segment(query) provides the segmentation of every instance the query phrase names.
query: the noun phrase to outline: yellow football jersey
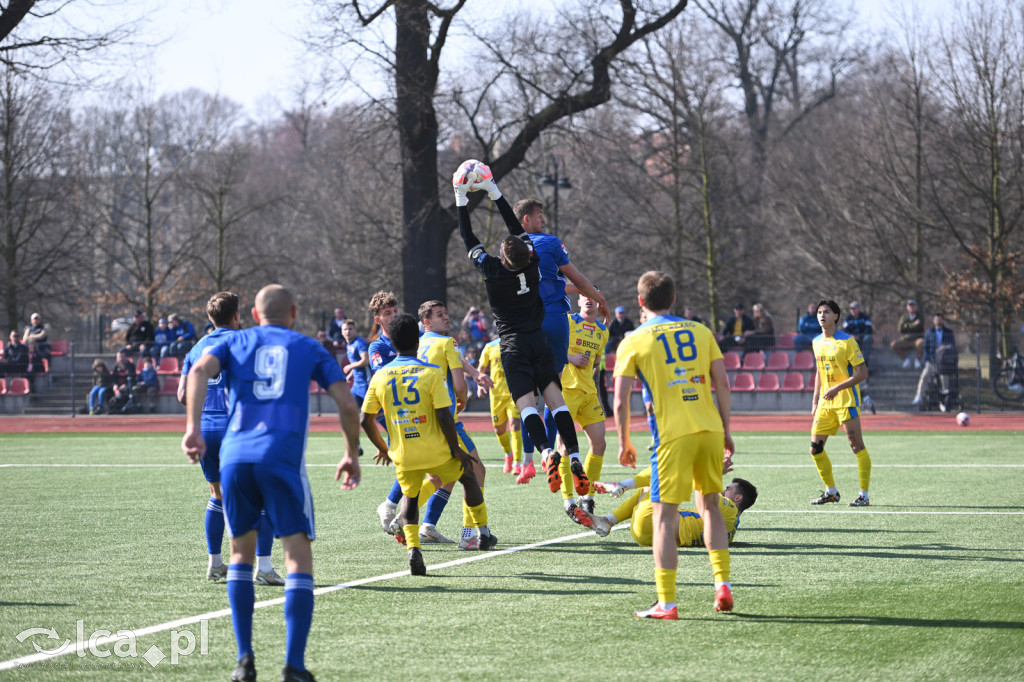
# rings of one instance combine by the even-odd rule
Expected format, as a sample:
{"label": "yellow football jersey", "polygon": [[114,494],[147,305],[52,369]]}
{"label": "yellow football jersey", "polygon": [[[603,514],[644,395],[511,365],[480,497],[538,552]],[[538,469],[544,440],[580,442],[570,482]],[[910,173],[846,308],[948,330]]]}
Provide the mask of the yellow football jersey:
{"label": "yellow football jersey", "polygon": [[588,394],[597,395],[597,389],[593,376],[596,359],[601,355],[608,340],[609,333],[606,327],[599,321],[592,323],[586,321],[580,314],[568,314],[570,331],[569,338],[568,354],[582,354],[588,356],[587,366],[580,368],[567,361],[561,375],[562,390],[578,390]]}
{"label": "yellow football jersey", "polygon": [[724,432],[724,428],[712,395],[710,385],[710,365],[715,360],[723,357],[714,337],[708,328],[702,324],[671,315],[662,315],[647,321],[624,338],[617,350],[614,376],[639,376],[653,396],[658,443],[665,443],[689,434],[701,432]]}
{"label": "yellow football jersey", "polygon": [[845,332],[837,331],[831,339],[821,334],[811,341],[820,383],[819,406],[837,409],[861,406],[861,399],[859,385],[841,391],[830,402],[821,398],[829,388],[845,381],[853,375],[856,366],[864,363],[863,356],[855,339]]}
{"label": "yellow football jersey", "polygon": [[494,383],[494,387],[490,391],[495,398],[507,398],[511,401],[511,395],[507,383],[501,360],[499,340],[495,339],[485,345],[479,360],[479,371],[487,372]]}
{"label": "yellow football jersey", "polygon": [[400,356],[374,373],[362,405],[362,412],[374,415],[383,408],[390,442],[389,454],[396,465],[409,469],[427,468],[443,464],[453,455],[437,421],[436,409],[450,407],[452,402],[445,377],[440,368],[410,356]]}
{"label": "yellow football jersey", "polygon": [[455,415],[455,397],[452,376],[452,369],[463,369],[462,359],[458,352],[454,338],[431,332],[426,332],[420,336],[417,356],[422,362],[438,366],[445,374],[445,379],[448,386],[452,414]]}

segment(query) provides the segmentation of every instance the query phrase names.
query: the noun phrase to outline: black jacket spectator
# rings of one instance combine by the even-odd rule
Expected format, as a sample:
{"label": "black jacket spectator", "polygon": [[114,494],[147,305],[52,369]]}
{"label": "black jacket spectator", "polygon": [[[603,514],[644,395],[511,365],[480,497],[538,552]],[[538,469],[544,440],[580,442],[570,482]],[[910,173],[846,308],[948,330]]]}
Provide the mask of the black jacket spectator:
{"label": "black jacket spectator", "polygon": [[9,343],[5,346],[0,364],[0,376],[23,375],[27,373],[29,362],[29,350],[27,345],[21,342],[19,334],[15,331],[11,331],[9,339]]}
{"label": "black jacket spectator", "polygon": [[620,306],[615,309],[615,315],[608,326],[609,338],[606,348],[606,352],[610,353],[615,352],[619,344],[627,333],[633,331],[636,327],[632,320],[625,315],[626,311],[624,307]]}
{"label": "black jacket spectator", "polygon": [[152,324],[145,316],[142,310],[136,310],[132,325],[127,329],[125,340],[125,346],[128,351],[132,353],[137,353],[148,354],[148,350],[152,347],[154,340],[154,329]]}

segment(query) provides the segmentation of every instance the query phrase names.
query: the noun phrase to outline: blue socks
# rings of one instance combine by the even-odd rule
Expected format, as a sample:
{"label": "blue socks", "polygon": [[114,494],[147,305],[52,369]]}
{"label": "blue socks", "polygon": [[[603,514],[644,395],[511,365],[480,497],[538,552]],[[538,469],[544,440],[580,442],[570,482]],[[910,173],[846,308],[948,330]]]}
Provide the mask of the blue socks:
{"label": "blue socks", "polygon": [[400,484],[396,479],[386,499],[396,506],[401,500],[403,495]]}
{"label": "blue socks", "polygon": [[545,405],[544,414],[544,422],[548,443],[553,447],[559,433],[554,416],[550,409]]}
{"label": "blue socks", "polygon": [[425,507],[425,512],[423,520],[424,525],[436,525],[450,498],[450,493],[446,490],[442,489],[438,489],[428,500]]}
{"label": "blue socks", "polygon": [[[238,648],[238,657],[253,653],[252,643],[253,616],[255,600],[255,592],[253,582],[253,566],[249,564],[233,564],[228,567],[227,580],[227,592],[232,615],[232,623]],[[312,592],[309,599],[312,600]]]}
{"label": "blue socks", "polygon": [[257,528],[258,533],[257,540],[257,557],[268,557],[271,555],[274,536],[273,529],[265,510],[261,514],[260,522]]}
{"label": "blue socks", "polygon": [[286,626],[286,664],[305,672],[304,654],[313,616],[314,600],[314,583],[311,575],[302,573],[293,573],[286,576],[284,613]]}
{"label": "blue socks", "polygon": [[222,504],[221,500],[211,497],[206,508],[205,523],[205,528],[209,554],[221,554],[225,527],[225,523]]}

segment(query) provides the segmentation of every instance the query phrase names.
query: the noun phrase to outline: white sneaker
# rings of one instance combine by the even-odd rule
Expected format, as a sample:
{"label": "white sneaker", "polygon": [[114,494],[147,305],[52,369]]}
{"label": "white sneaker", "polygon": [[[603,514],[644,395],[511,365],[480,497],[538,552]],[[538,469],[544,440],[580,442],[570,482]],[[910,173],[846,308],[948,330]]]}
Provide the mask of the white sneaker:
{"label": "white sneaker", "polygon": [[268,572],[262,572],[257,570],[254,577],[254,583],[259,585],[272,586],[285,586],[285,579],[278,574],[273,568]]}
{"label": "white sneaker", "polygon": [[209,566],[206,576],[207,580],[215,581],[226,578],[228,569],[227,564],[223,563],[215,566]]}
{"label": "white sneaker", "polygon": [[389,502],[386,500],[377,507],[377,512],[383,529],[390,534],[394,534],[389,528],[397,513],[397,506],[391,506]]}
{"label": "white sneaker", "polygon": [[920,360],[915,358],[914,361],[914,368],[916,369],[920,369],[922,368],[922,364]]}
{"label": "white sneaker", "polygon": [[615,524],[611,522],[604,516],[597,516],[580,507],[575,507],[575,512],[577,520],[580,524],[590,528],[600,537],[607,537]]}
{"label": "white sneaker", "polygon": [[419,536],[421,544],[455,544],[455,541],[449,539],[438,532],[435,526],[431,525],[424,525],[420,527]]}
{"label": "white sneaker", "polygon": [[902,366],[903,369],[908,369],[910,368],[912,363],[912,359],[908,357],[903,361]]}
{"label": "white sneaker", "polygon": [[402,530],[402,526],[401,517],[394,516],[391,521],[387,529],[387,533],[394,536]]}
{"label": "white sneaker", "polygon": [[478,533],[474,531],[472,535],[468,537],[462,537],[457,547],[458,550],[478,550],[480,547]]}

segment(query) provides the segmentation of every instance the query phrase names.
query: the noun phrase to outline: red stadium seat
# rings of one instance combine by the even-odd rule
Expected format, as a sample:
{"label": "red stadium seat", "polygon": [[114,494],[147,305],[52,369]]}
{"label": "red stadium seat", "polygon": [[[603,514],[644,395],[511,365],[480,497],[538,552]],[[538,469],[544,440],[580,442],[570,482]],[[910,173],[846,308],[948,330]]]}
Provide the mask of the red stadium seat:
{"label": "red stadium seat", "polygon": [[790,350],[795,348],[794,344],[794,340],[797,334],[796,332],[787,332],[780,334],[777,347],[782,350]]}
{"label": "red stadium seat", "polygon": [[178,358],[174,356],[168,356],[160,359],[157,369],[157,373],[161,375],[180,374],[181,369]]}
{"label": "red stadium seat", "polygon": [[56,356],[60,356],[67,355],[69,350],[68,341],[63,339],[58,339],[51,342],[51,355]]}
{"label": "red stadium seat", "polygon": [[180,379],[179,375],[167,375],[164,379],[162,387],[157,392],[158,395],[177,395],[177,391]]}
{"label": "red stadium seat", "polygon": [[785,374],[782,385],[780,390],[785,391],[804,391],[806,388],[803,374],[799,372],[789,372]]}
{"label": "red stadium seat", "polygon": [[743,358],[742,369],[746,371],[761,371],[765,369],[765,361],[764,354],[760,351],[748,352]]}
{"label": "red stadium seat", "polygon": [[778,375],[774,373],[769,373],[767,372],[760,375],[756,389],[758,391],[776,391],[780,390],[780,385]]}
{"label": "red stadium seat", "polygon": [[4,378],[0,378],[0,395],[3,395],[7,393],[7,386],[6,381]]}
{"label": "red stadium seat", "polygon": [[750,392],[755,390],[755,382],[752,374],[747,372],[740,372],[734,375],[732,389],[735,392]]}
{"label": "red stadium seat", "polygon": [[29,381],[23,377],[11,378],[6,395],[16,396],[28,395],[30,391]]}
{"label": "red stadium seat", "polygon": [[789,369],[790,363],[789,354],[783,351],[776,351],[771,353],[765,367],[766,370],[771,371],[785,371]]}
{"label": "red stadium seat", "polygon": [[815,365],[813,353],[810,351],[798,351],[795,355],[790,369],[801,371],[811,371],[815,369]]}
{"label": "red stadium seat", "polygon": [[741,369],[741,362],[739,353],[732,351],[730,351],[723,354],[724,363],[726,371],[733,371]]}

